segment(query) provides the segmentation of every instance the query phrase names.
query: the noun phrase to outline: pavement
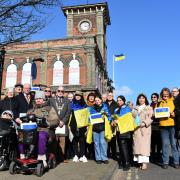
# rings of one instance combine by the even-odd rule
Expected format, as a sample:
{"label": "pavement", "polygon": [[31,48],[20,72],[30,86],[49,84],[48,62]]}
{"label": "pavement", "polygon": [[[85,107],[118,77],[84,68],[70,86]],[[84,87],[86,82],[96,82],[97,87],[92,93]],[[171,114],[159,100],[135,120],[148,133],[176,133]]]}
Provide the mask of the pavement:
{"label": "pavement", "polygon": [[30,174],[19,174],[11,175],[8,170],[0,172],[0,180],[55,180],[180,180],[180,169],[176,169],[170,166],[166,170],[161,168],[161,166],[154,164],[149,164],[147,170],[140,170],[139,168],[133,167],[128,171],[123,171],[122,169],[118,169],[118,165],[117,162],[110,159],[108,164],[102,164],[98,165],[93,161],[88,161],[88,163],[80,163],[82,162],[75,163],[71,161],[68,162],[70,163],[64,163],[60,164],[54,169],[52,169],[47,172],[41,177],[37,177],[36,175]]}
{"label": "pavement", "polygon": [[42,180],[40,179],[47,180],[110,180],[118,166],[117,167],[117,162],[114,161],[110,159],[108,164],[102,164],[98,165],[95,161],[88,161],[88,163],[83,163],[81,162],[75,163],[71,161],[67,163],[62,163],[58,165],[55,169],[52,169],[47,172],[41,177],[37,177],[36,175],[30,174],[19,174],[11,175],[8,170],[0,172],[0,180]]}

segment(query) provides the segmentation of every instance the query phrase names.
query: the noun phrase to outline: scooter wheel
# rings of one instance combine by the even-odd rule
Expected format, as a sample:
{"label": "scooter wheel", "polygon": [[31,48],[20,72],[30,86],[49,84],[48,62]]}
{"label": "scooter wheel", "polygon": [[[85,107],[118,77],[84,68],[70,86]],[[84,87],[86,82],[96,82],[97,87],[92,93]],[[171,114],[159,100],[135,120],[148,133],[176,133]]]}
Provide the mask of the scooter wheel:
{"label": "scooter wheel", "polygon": [[16,172],[16,168],[17,170],[16,166],[16,162],[12,161],[9,167],[9,173],[11,174],[15,174]]}
{"label": "scooter wheel", "polygon": [[36,170],[36,174],[39,178],[40,177],[43,175],[44,169],[43,163],[38,163],[37,166]]}

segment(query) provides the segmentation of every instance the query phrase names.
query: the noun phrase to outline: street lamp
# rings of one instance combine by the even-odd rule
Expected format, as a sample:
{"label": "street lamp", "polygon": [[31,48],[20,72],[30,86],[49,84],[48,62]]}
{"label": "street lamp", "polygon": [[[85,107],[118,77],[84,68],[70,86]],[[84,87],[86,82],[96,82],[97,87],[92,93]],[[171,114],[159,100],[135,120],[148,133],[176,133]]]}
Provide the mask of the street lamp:
{"label": "street lamp", "polygon": [[1,92],[2,86],[3,72],[4,64],[5,56],[6,52],[4,47],[2,47],[0,51],[0,100],[1,98]]}

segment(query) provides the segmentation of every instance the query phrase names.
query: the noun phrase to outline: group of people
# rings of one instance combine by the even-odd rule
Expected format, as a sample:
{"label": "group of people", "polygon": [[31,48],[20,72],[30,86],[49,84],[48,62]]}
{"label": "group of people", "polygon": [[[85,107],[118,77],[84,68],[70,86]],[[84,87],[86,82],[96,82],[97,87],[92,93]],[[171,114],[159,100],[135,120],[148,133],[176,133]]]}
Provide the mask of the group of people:
{"label": "group of people", "polygon": [[[171,145],[174,168],[179,168],[179,164],[178,139],[180,139],[180,100],[179,89],[174,87],[172,91],[167,88],[163,88],[160,94],[154,92],[151,96],[151,103],[148,102],[147,96],[139,93],[135,107],[131,101],[126,102],[126,98],[120,94],[115,101],[112,92],[100,95],[90,91],[86,98],[80,90],[73,93],[66,93],[63,87],[59,86],[53,95],[50,87],[46,87],[41,91],[31,92],[30,84],[16,84],[14,88],[7,88],[4,99],[0,101],[0,114],[10,116],[17,125],[22,123],[21,117],[25,115],[29,115],[33,114],[37,117],[41,117],[46,118],[48,126],[44,128],[39,128],[39,138],[37,147],[38,151],[37,158],[42,161],[46,166],[46,155],[47,151],[60,162],[67,163],[71,157],[73,162],[88,162],[88,159],[94,159],[97,164],[108,164],[108,157],[119,162],[119,167],[128,171],[133,162],[137,162],[137,164],[142,170],[146,169],[149,162],[162,162],[162,168],[167,169],[169,164],[169,145]],[[168,117],[156,118],[154,112],[156,107],[168,107],[171,115]],[[133,128],[123,132],[120,121],[122,117],[127,117],[125,121],[133,122]],[[18,148],[20,158],[25,158],[23,145],[19,141]],[[49,148],[47,150],[47,142],[50,142]],[[117,144],[119,150],[117,151]]]}

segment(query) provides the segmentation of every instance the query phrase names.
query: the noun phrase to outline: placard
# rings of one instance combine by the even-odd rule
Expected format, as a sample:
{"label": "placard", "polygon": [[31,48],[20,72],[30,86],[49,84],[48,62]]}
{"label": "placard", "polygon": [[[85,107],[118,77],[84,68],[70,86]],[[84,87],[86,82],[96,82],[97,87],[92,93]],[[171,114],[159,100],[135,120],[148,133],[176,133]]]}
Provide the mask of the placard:
{"label": "placard", "polygon": [[58,125],[57,129],[56,127],[55,134],[59,135],[58,134],[64,135],[65,133],[65,124],[63,127],[59,127]]}
{"label": "placard", "polygon": [[170,111],[169,107],[159,107],[154,109],[155,117],[156,118],[166,118],[170,116]]}
{"label": "placard", "polygon": [[94,113],[96,114],[91,114],[90,117],[90,122],[92,125],[95,124],[103,123],[104,121],[102,117],[102,114],[100,113]]}

